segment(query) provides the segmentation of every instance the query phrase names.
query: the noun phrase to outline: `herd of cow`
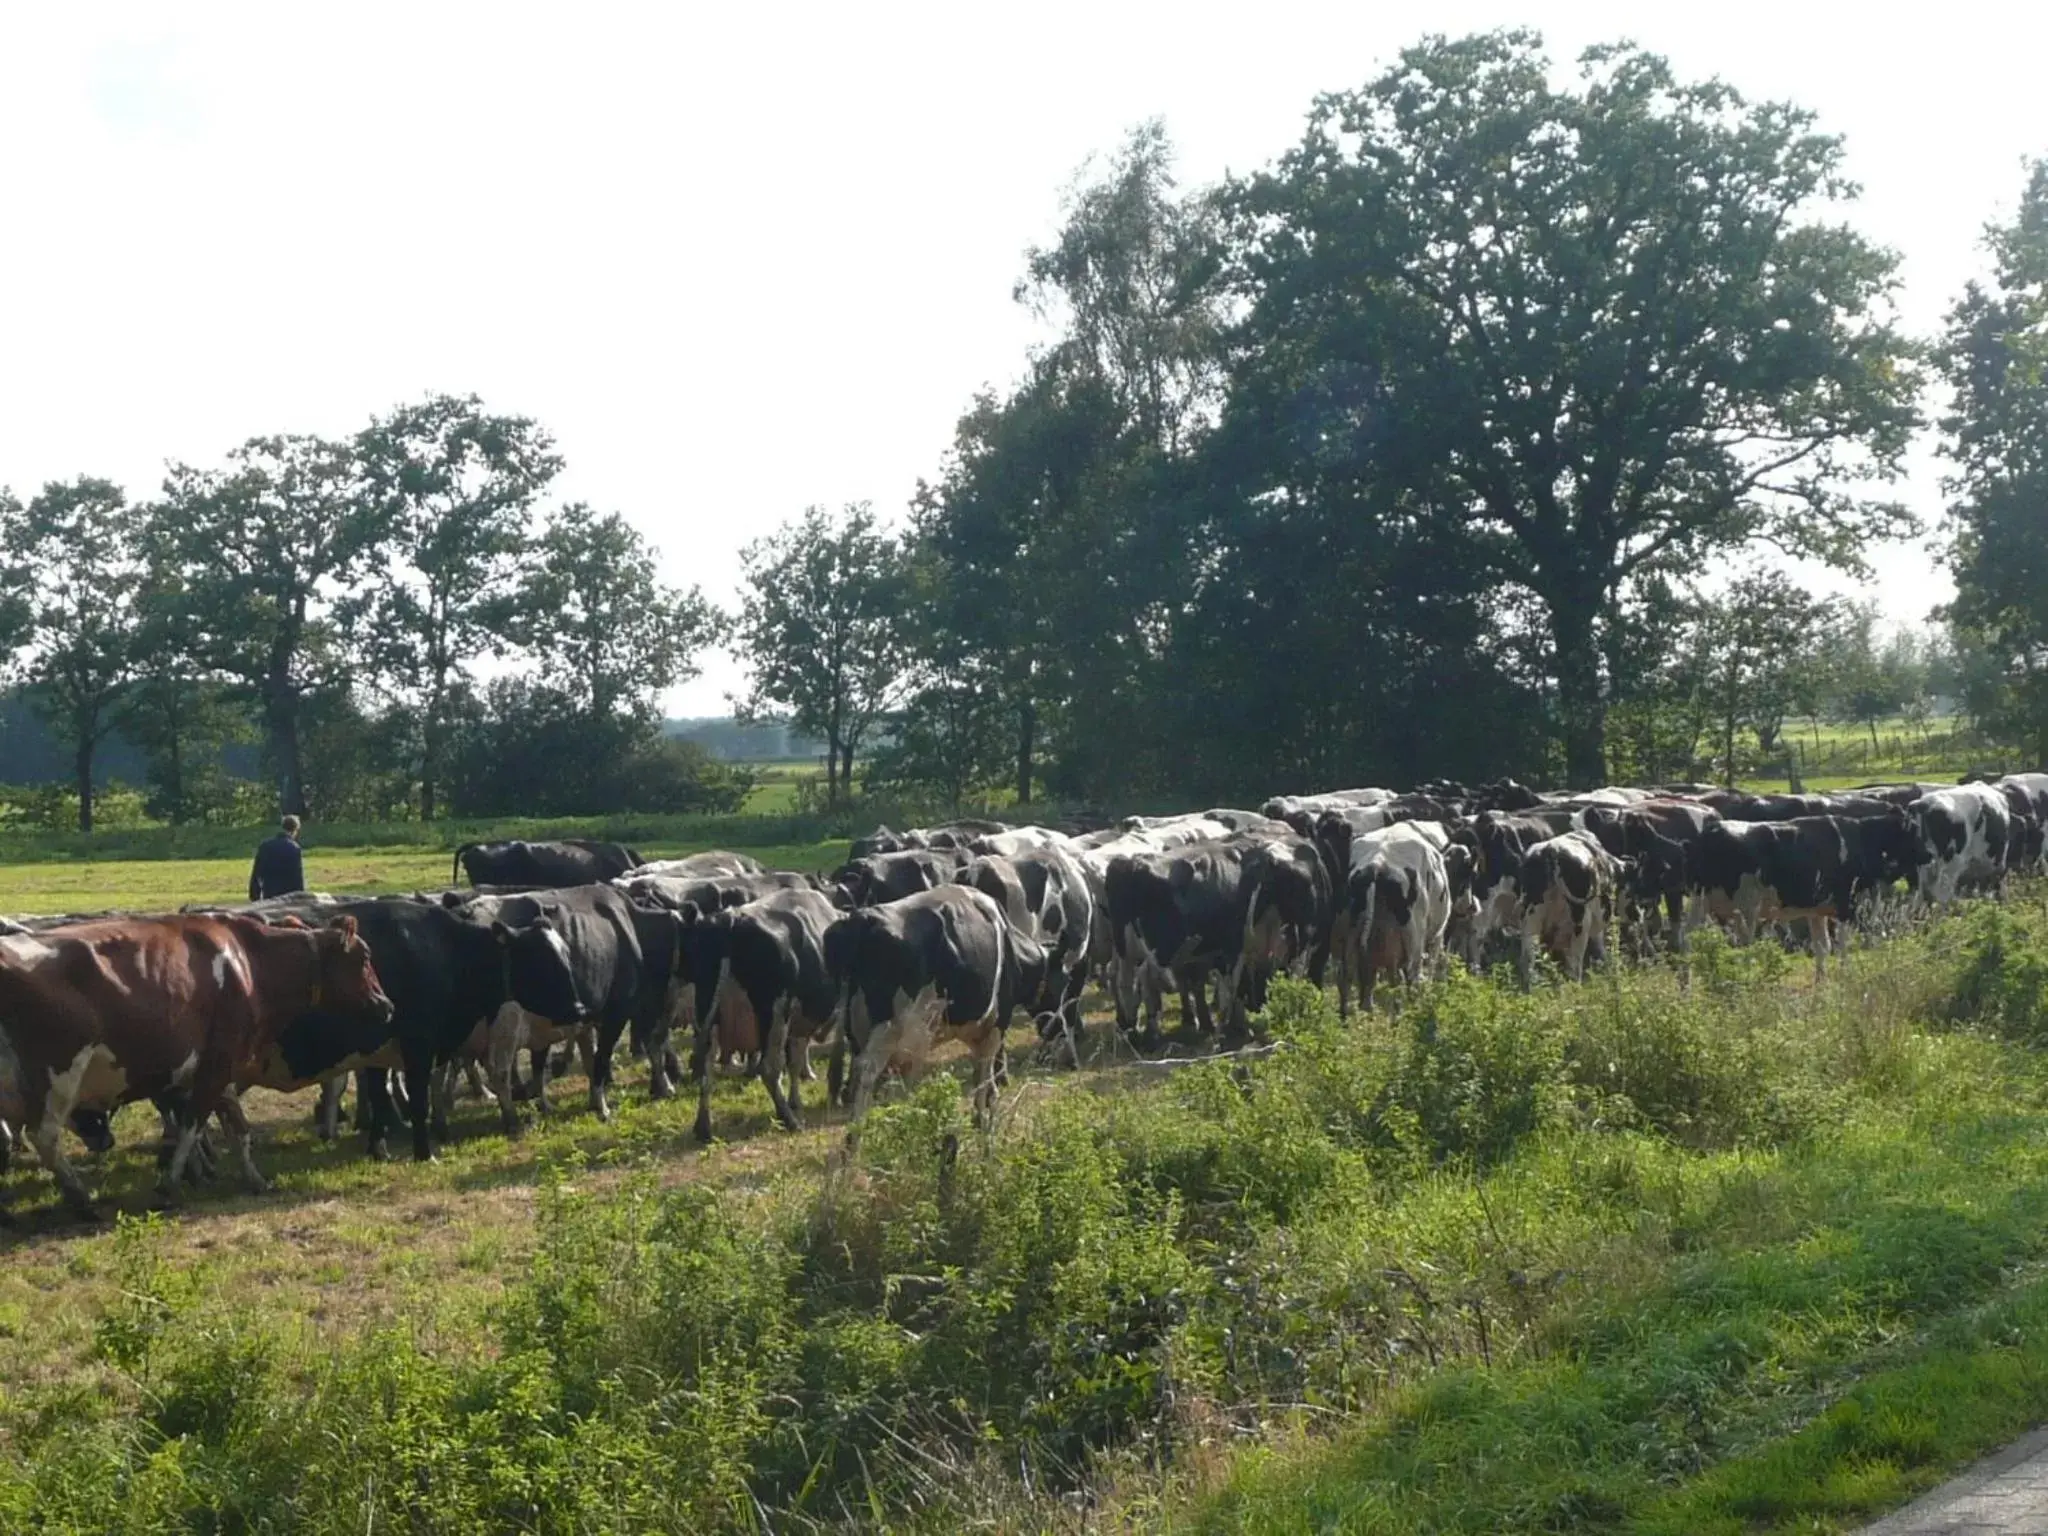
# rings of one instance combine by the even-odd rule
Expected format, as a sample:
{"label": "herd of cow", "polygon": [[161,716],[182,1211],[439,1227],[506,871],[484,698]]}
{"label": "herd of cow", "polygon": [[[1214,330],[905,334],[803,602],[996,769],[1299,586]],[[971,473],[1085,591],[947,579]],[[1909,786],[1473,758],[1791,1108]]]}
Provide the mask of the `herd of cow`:
{"label": "herd of cow", "polygon": [[1333,960],[1343,1012],[1355,987],[1369,1010],[1380,976],[1414,981],[1450,952],[1479,965],[1492,945],[1512,953],[1525,986],[1541,953],[1576,980],[1611,939],[1681,949],[1700,923],[1721,922],[1743,943],[1773,924],[1803,923],[1818,967],[1869,905],[1902,896],[1939,907],[2042,864],[2048,773],[1953,785],[1878,785],[1837,795],[1756,795],[1689,785],[1542,795],[1514,782],[1340,791],[1085,830],[971,821],[860,838],[831,877],[770,870],[731,852],[649,863],[618,843],[467,844],[454,858],[469,887],[353,901],[309,893],[229,908],[0,921],[0,1167],[24,1134],[72,1207],[90,1213],[90,1191],[66,1154],[66,1131],[104,1151],[119,1106],[148,1099],[162,1117],[161,1190],[169,1198],[212,1161],[206,1125],[219,1122],[251,1187],[262,1188],[240,1092],[322,1087],[319,1126],[333,1136],[343,1082],[356,1075],[357,1117],[375,1153],[407,1122],[416,1158],[432,1157],[463,1071],[516,1134],[522,1095],[548,1111],[547,1078],[558,1046],[582,1050],[592,1111],[604,1119],[619,1042],[648,1059],[651,1094],[665,1098],[686,1074],[672,1042],[688,1038],[700,1140],[711,1138],[712,1056],[749,1058],[782,1125],[797,1128],[812,1046],[830,1046],[829,1094],[861,1116],[882,1073],[956,1040],[974,1060],[976,1112],[988,1115],[1005,1075],[1004,1036],[1021,1009],[1056,1055],[1077,1063],[1083,989],[1098,980],[1138,1049],[1158,1049],[1164,994],[1177,992],[1184,1025],[1202,1033],[1241,1034],[1276,971],[1299,966],[1320,986]]}

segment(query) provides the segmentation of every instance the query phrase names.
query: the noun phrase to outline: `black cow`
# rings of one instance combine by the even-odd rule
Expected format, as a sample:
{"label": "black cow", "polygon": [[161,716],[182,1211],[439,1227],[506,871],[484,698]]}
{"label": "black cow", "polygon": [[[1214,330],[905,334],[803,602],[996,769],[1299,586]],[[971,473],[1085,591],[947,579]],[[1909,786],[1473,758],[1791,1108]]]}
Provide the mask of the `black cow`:
{"label": "black cow", "polygon": [[546,842],[465,843],[454,852],[453,878],[467,877],[473,885],[506,885],[545,888],[565,888],[613,879],[643,864],[640,854],[621,844],[575,839]]}
{"label": "black cow", "polygon": [[[1234,838],[1197,843],[1163,852],[1122,854],[1111,858],[1103,880],[1110,929],[1124,963],[1119,969],[1118,1021],[1127,1030],[1135,1027],[1140,999],[1130,994],[1135,981],[1146,979],[1144,1049],[1157,1049],[1162,1042],[1158,1024],[1160,999],[1150,979],[1160,971],[1172,977],[1180,996],[1183,1021],[1208,1034],[1216,1027],[1207,999],[1207,982],[1214,972],[1235,973],[1246,946],[1248,917],[1256,881],[1247,879],[1247,858],[1267,843],[1259,839]],[[1226,1020],[1237,1023],[1235,1012],[1226,1009]],[[1326,879],[1321,891],[1327,905],[1329,886]]]}
{"label": "black cow", "polygon": [[649,970],[638,935],[647,915],[608,883],[571,889],[480,900],[463,909],[468,920],[531,923],[546,917],[563,942],[574,981],[575,1012],[547,1013],[515,1005],[500,1009],[489,1025],[487,1055],[507,1135],[517,1134],[520,1128],[512,1093],[512,1068],[519,1049],[533,1050],[542,1112],[549,1112],[545,1094],[548,1049],[559,1039],[575,1035],[588,1023],[596,1032],[589,1086],[589,1107],[602,1121],[610,1118],[607,1093],[614,1050],[629,1021],[660,1006],[649,990]]}
{"label": "black cow", "polygon": [[1720,821],[1718,813],[1697,801],[1662,797],[1628,806],[1591,806],[1580,813],[1584,829],[1613,857],[1630,861],[1634,872],[1617,895],[1626,908],[1661,908],[1675,946],[1683,948],[1685,904],[1689,888],[1688,867],[1706,827]]}
{"label": "black cow", "polygon": [[845,1006],[840,1046],[833,1059],[832,1085],[836,1094],[843,1078],[845,1051],[854,1053],[853,1116],[863,1116],[879,1075],[900,1054],[920,1057],[933,1041],[959,1040],[977,1062],[973,1098],[977,1119],[985,1125],[992,1116],[1009,1016],[1020,994],[1042,984],[1043,953],[1032,940],[1015,932],[993,901],[975,889],[949,884],[839,917],[824,935],[827,966]]}
{"label": "black cow", "polygon": [[1895,813],[1876,817],[1814,816],[1767,822],[1722,821],[1703,832],[1691,868],[1695,907],[1687,918],[1695,927],[1707,912],[1718,909],[1736,916],[1738,940],[1752,937],[1764,923],[1806,918],[1817,971],[1823,971],[1834,925],[1853,923],[1858,895],[1890,884],[1912,869],[1912,840],[1905,818]]}
{"label": "black cow", "polygon": [[851,860],[832,875],[830,883],[840,894],[843,905],[850,907],[878,905],[950,883],[957,872],[973,857],[963,848],[912,849]]}
{"label": "black cow", "polygon": [[[758,1069],[780,1123],[791,1131],[802,1127],[795,1054],[830,1030],[839,993],[826,966],[825,932],[844,914],[820,891],[805,889],[774,890],[755,901],[709,913],[686,924],[685,945],[696,1018],[691,1067],[701,1086],[694,1135],[706,1143],[712,1138],[710,1057],[715,1025],[730,1009],[747,1009],[753,1034],[762,1040]],[[786,1069],[790,1079],[786,1098],[781,1083]]]}

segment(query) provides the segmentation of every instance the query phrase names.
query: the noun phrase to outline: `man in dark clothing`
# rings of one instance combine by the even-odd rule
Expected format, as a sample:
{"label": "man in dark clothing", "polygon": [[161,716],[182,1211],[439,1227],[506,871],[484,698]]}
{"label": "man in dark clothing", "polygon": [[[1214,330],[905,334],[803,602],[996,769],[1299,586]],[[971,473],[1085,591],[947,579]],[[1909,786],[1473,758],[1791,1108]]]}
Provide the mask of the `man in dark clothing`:
{"label": "man in dark clothing", "polygon": [[282,820],[280,833],[261,843],[256,852],[249,885],[249,900],[254,901],[297,893],[305,889],[301,848],[297,840],[300,827],[299,817],[287,814]]}

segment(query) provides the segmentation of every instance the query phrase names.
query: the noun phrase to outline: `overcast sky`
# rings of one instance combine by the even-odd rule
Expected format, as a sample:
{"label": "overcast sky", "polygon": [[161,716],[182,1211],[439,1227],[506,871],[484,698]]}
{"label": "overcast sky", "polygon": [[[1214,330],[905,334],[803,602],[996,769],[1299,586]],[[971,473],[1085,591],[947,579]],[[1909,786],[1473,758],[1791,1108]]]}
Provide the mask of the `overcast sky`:
{"label": "overcast sky", "polygon": [[[862,6],[204,5],[7,6],[0,25],[0,481],[20,492],[88,471],[152,494],[168,458],[206,463],[258,432],[346,433],[393,404],[434,391],[467,392],[548,425],[570,463],[562,493],[623,511],[660,546],[668,577],[730,600],[740,545],[809,503],[869,499],[893,516],[941,462],[955,419],[975,389],[1012,381],[1038,332],[1010,295],[1026,247],[1051,235],[1073,172],[1144,117],[1166,119],[1188,184],[1262,166],[1294,141],[1316,92],[1361,85],[1423,31],[1533,25],[1558,57],[1624,35],[1669,55],[1683,76],[1719,75],[1752,96],[1794,99],[1847,139],[1851,172],[1866,188],[1851,220],[1903,255],[1903,317],[1926,331],[1982,262],[1980,228],[2013,208],[2026,155],[2048,152],[2039,70],[2048,52],[2048,6],[1634,5],[1531,0],[1521,4]],[[1924,550],[1884,551],[1876,594],[1891,615],[1917,620],[1948,588]],[[668,701],[679,713],[719,712],[738,670],[712,657],[704,677]],[[1931,521],[1938,508],[1937,468],[1924,455],[1903,495]]]}

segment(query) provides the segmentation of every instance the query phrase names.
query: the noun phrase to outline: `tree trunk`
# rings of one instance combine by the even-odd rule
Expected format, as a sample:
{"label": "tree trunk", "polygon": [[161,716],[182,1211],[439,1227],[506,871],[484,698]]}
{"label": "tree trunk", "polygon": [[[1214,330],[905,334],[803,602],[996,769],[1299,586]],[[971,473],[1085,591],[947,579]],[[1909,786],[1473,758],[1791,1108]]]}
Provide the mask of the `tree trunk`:
{"label": "tree trunk", "polygon": [[75,780],[79,797],[78,827],[82,833],[91,833],[94,827],[93,774],[95,743],[91,732],[81,733],[75,749]]}
{"label": "tree trunk", "polygon": [[441,755],[440,733],[434,721],[434,706],[430,704],[428,718],[423,722],[420,797],[421,822],[430,823],[435,820],[437,808],[437,784]]}
{"label": "tree trunk", "polygon": [[1871,716],[1867,723],[1869,731],[1873,757],[1879,750],[1879,742],[1876,727],[1876,716]]}
{"label": "tree trunk", "polygon": [[302,816],[308,814],[303,782],[296,703],[288,688],[275,693],[267,709],[272,761],[278,776],[281,813]]}
{"label": "tree trunk", "polygon": [[854,765],[855,745],[850,740],[843,745],[840,778],[841,792],[849,801],[852,797],[851,787]]}
{"label": "tree trunk", "polygon": [[1602,786],[1606,776],[1604,752],[1605,703],[1601,689],[1599,649],[1595,629],[1596,600],[1571,601],[1552,598],[1550,602],[1568,786],[1579,790]]}
{"label": "tree trunk", "polygon": [[1035,703],[1027,698],[1019,705],[1016,787],[1017,802],[1021,805],[1032,804],[1036,715]]}

